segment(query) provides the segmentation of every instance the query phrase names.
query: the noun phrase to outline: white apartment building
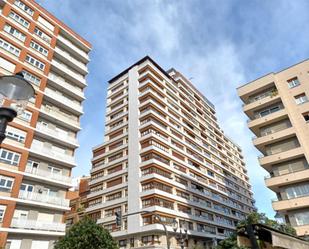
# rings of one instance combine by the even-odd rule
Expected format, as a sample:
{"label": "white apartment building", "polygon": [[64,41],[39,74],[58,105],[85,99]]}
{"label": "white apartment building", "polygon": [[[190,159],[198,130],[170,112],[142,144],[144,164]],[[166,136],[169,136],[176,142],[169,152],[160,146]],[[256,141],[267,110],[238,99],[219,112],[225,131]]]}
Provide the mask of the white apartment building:
{"label": "white apartment building", "polygon": [[[171,224],[176,220],[182,228],[187,230],[188,236],[183,243],[186,248],[197,246],[204,248],[213,248],[217,241],[224,239],[234,231],[236,223],[255,209],[250,183],[240,147],[231,141],[220,128],[217,122],[214,105],[209,101],[180,73],[174,69],[165,71],[148,56],[142,59],[109,81],[106,109],[105,138],[103,143],[93,149],[91,177],[87,213],[110,231],[119,242],[120,248],[167,248],[163,227],[153,215],[159,216],[169,232],[171,248],[180,248],[179,234],[173,230]],[[123,218],[122,227],[116,226],[115,213],[121,211]]]}
{"label": "white apartment building", "polygon": [[88,54],[92,46],[33,0],[0,0],[0,75],[10,75],[22,71],[26,79],[33,84],[36,94],[35,98],[31,99],[24,113],[16,118],[7,128],[7,136],[0,148],[0,247],[7,249],[48,249],[53,248],[53,243],[56,239],[65,234],[65,227],[63,216],[65,211],[70,210],[69,201],[66,197],[67,190],[71,187],[71,169],[75,166],[74,153],[78,147],[77,134],[80,129],[79,119],[83,113],[82,102],[85,98],[84,89],[87,85],[85,77],[88,73],[87,64],[89,60]]}

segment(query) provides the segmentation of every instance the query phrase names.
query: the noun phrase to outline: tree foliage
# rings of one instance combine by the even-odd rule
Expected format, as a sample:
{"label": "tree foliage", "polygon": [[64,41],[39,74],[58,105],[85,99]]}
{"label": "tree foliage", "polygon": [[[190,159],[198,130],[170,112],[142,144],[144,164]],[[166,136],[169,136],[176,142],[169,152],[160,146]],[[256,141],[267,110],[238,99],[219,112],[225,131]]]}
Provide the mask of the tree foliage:
{"label": "tree foliage", "polygon": [[90,217],[85,217],[77,223],[72,226],[63,238],[56,242],[54,249],[118,249],[118,246],[116,242],[112,237],[108,231],[101,226],[96,224]]}
{"label": "tree foliage", "polygon": [[[295,236],[296,232],[294,228],[289,225],[285,224],[280,224],[276,221],[268,218],[264,213],[260,213],[254,212],[248,215],[245,219],[239,222],[237,228],[250,224],[263,224],[272,228],[291,235]],[[241,247],[237,246],[237,237],[236,233],[234,233],[228,238],[219,242],[219,245],[215,248],[218,249],[245,249],[245,247]]]}

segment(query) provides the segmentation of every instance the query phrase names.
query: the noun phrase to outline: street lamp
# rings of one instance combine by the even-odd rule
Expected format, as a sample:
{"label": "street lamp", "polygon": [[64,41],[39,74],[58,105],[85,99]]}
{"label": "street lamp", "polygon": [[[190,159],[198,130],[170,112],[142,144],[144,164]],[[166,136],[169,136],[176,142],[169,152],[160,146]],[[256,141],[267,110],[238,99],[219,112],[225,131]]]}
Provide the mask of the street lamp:
{"label": "street lamp", "polygon": [[[186,227],[182,229],[182,225],[180,224],[175,220],[174,219],[173,225],[173,229],[176,234],[179,227],[179,236],[174,237],[180,242],[181,249],[184,249],[184,244],[185,240],[188,240],[188,229]],[[184,230],[184,234],[183,232]]]}
{"label": "street lamp", "polygon": [[0,76],[0,145],[6,136],[5,133],[8,122],[11,122],[17,115],[22,113],[26,107],[28,100],[33,97],[35,92],[33,87],[28,81],[24,79],[23,74],[20,72],[13,75],[7,76]]}

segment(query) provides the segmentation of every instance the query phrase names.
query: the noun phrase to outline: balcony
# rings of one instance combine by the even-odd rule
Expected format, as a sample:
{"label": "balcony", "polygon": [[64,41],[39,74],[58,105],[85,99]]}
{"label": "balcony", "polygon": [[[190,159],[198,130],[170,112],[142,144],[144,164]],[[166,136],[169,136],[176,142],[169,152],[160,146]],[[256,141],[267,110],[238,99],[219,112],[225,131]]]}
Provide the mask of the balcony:
{"label": "balcony", "polygon": [[49,73],[48,78],[50,81],[57,84],[57,87],[59,87],[65,91],[63,92],[67,92],[64,90],[68,90],[70,92],[66,94],[70,94],[70,93],[74,95],[74,97],[76,97],[81,101],[85,99],[84,94],[81,89],[82,88],[76,87],[70,84],[63,78],[58,75],[51,73]]}
{"label": "balcony", "polygon": [[250,96],[257,94],[263,90],[266,90],[276,85],[274,84],[275,78],[273,73],[272,73],[269,74],[264,76],[254,81],[248,83],[242,86],[241,86],[237,89],[238,93],[238,94],[244,102],[247,102]]}
{"label": "balcony", "polygon": [[59,74],[63,73],[62,74],[64,73],[66,77],[73,81],[77,84],[82,87],[87,86],[87,84],[85,78],[81,75],[77,73],[76,73],[72,70],[65,64],[60,62],[53,59],[51,63],[53,66],[59,70],[60,70]]}
{"label": "balcony", "polygon": [[277,93],[270,92],[268,96],[255,101],[250,103],[246,104],[243,105],[243,111],[251,118],[255,117],[254,116],[254,112],[256,109],[260,109],[264,107],[269,106],[275,103],[276,102],[280,101],[280,97],[281,98]]}
{"label": "balcony", "polygon": [[48,128],[48,127],[41,124],[42,123],[37,123],[36,130],[42,134],[44,138],[48,138],[53,141],[56,140],[59,142],[60,141],[65,144],[71,147],[76,148],[79,146],[76,138],[72,137],[67,134],[63,132],[58,132],[54,129]]}
{"label": "balcony", "polygon": [[265,151],[265,145],[270,144],[289,138],[293,136],[295,136],[295,131],[294,127],[290,127],[276,132],[271,133],[261,137],[255,138],[254,137],[253,142],[254,146],[262,152],[264,153]]}
{"label": "balcony", "polygon": [[71,56],[70,53],[67,52],[63,50],[56,46],[54,50],[57,54],[61,56],[62,60],[63,59],[72,66],[75,70],[80,71],[85,75],[88,74],[88,70],[86,65],[80,61]]}
{"label": "balcony", "polygon": [[60,223],[43,221],[34,220],[26,219],[19,219],[13,218],[11,224],[10,228],[27,229],[31,230],[50,231],[61,232],[65,232],[65,225],[64,223]]}
{"label": "balcony", "polygon": [[52,102],[57,101],[59,105],[60,106],[72,112],[77,115],[83,114],[83,110],[81,105],[65,97],[66,96],[61,95],[54,91],[49,88],[45,88],[45,93],[46,97],[49,97],[49,101]]}
{"label": "balcony", "polygon": [[88,54],[84,51],[79,48],[74,44],[70,41],[61,35],[58,35],[58,41],[64,45],[72,52],[74,52],[74,54],[80,57],[80,59],[87,63],[90,60]]}
{"label": "balcony", "polygon": [[252,120],[248,120],[248,128],[252,130],[255,134],[258,134],[259,130],[259,127],[264,126],[268,124],[273,123],[282,119],[286,116],[287,116],[287,112],[285,109],[281,109],[277,111],[269,114],[265,116],[257,118]]}
{"label": "balcony", "polygon": [[52,181],[56,181],[62,183],[60,184],[71,186],[72,182],[72,181],[71,177],[60,174],[53,173],[50,171],[39,169],[34,169],[31,167],[27,166],[25,169],[25,173],[28,173],[32,175],[44,178],[47,178],[47,181],[51,182]]}
{"label": "balcony", "polygon": [[41,108],[41,112],[43,115],[44,117],[44,114],[48,116],[47,117],[49,120],[51,116],[52,117],[52,121],[58,123],[75,131],[79,131],[81,128],[77,117],[71,116],[59,111],[55,110],[52,109],[44,105],[42,105]]}
{"label": "balcony", "polygon": [[303,196],[305,197],[300,197],[291,199],[281,200],[272,200],[272,206],[275,211],[284,211],[303,208],[308,208],[309,206],[309,196]]}
{"label": "balcony", "polygon": [[40,155],[38,156],[48,157],[52,160],[56,162],[58,162],[65,163],[71,166],[75,166],[75,163],[74,156],[67,155],[56,151],[56,150],[51,147],[52,148],[47,148],[42,144],[40,144],[32,143],[30,150],[34,153]]}
{"label": "balcony", "polygon": [[[30,192],[21,190],[19,193],[19,194],[18,198],[24,200],[37,202],[47,204],[51,204],[67,208],[69,207],[69,200],[65,199],[61,197],[53,196],[49,196],[51,195],[35,192]],[[51,205],[50,208],[52,208]]]}
{"label": "balcony", "polygon": [[309,169],[304,169],[306,170],[303,170],[295,172],[291,172],[287,174],[271,177],[266,177],[265,180],[266,186],[274,191],[277,191],[279,187],[289,184],[294,184],[300,182],[309,181]]}
{"label": "balcony", "polygon": [[259,158],[259,162],[262,167],[269,172],[271,171],[271,165],[275,163],[277,163],[276,164],[284,161],[291,160],[295,158],[297,158],[304,154],[302,147],[298,147],[293,149],[279,153],[267,156],[260,156]]}

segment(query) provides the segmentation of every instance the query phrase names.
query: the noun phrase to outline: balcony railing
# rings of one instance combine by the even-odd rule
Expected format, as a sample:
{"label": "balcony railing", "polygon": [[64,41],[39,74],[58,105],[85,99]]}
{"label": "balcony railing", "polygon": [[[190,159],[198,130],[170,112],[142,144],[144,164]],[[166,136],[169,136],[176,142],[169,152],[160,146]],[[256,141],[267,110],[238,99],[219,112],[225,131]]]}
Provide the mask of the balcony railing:
{"label": "balcony railing", "polygon": [[65,231],[65,224],[61,223],[52,222],[40,221],[36,220],[20,219],[13,218],[10,227],[15,228],[23,229],[36,230],[50,231],[63,232]]}
{"label": "balcony railing", "polygon": [[61,197],[53,196],[47,195],[49,194],[45,194],[34,192],[30,192],[21,190],[19,193],[19,199],[34,201],[38,202],[43,203],[53,204],[65,207],[69,207],[69,200],[65,199]]}
{"label": "balcony railing", "polygon": [[79,61],[73,57],[67,52],[63,50],[58,47],[55,47],[55,51],[63,56],[74,63],[74,64],[78,65],[81,69],[87,72],[87,68],[85,64]]}
{"label": "balcony railing", "polygon": [[55,60],[52,60],[52,64],[53,64],[57,67],[59,68],[68,75],[69,75],[76,79],[80,82],[84,84],[85,85],[86,85],[86,81],[84,77],[81,75],[77,73],[76,73],[72,70],[65,64],[59,62]]}
{"label": "balcony railing", "polygon": [[64,140],[68,141],[72,143],[77,144],[77,139],[73,137],[71,137],[63,133],[57,132],[56,130],[52,129],[49,128],[39,123],[38,123],[36,127],[37,130],[48,133],[50,135],[59,139],[63,141]]}
{"label": "balcony railing", "polygon": [[42,145],[37,144],[33,143],[32,142],[31,149],[36,151],[47,155],[53,157],[57,159],[63,160],[73,164],[75,164],[74,157],[69,155],[64,154],[57,152],[51,148],[46,148]]}
{"label": "balcony railing", "polygon": [[48,88],[45,88],[45,92],[52,97],[61,103],[62,103],[78,111],[79,112],[83,112],[82,107],[82,106],[67,98],[62,95],[58,94],[54,91]]}
{"label": "balcony railing", "polygon": [[60,34],[58,37],[59,40],[75,51],[79,54],[88,59],[89,60],[88,54],[82,50],[80,49],[70,41],[62,36]]}
{"label": "balcony railing", "polygon": [[75,93],[77,95],[84,97],[84,95],[81,89],[72,85],[68,83],[67,83],[65,79],[55,74],[51,73],[49,73],[48,77],[53,81],[70,91]]}
{"label": "balcony railing", "polygon": [[41,109],[44,111],[62,121],[73,125],[75,126],[79,126],[79,124],[76,117],[76,119],[74,119],[73,116],[66,115],[59,111],[56,111],[47,107],[43,105],[42,104]]}
{"label": "balcony railing", "polygon": [[35,175],[40,176],[54,180],[60,181],[66,183],[71,184],[72,180],[70,177],[59,174],[56,174],[46,170],[38,169],[34,169],[28,166],[27,166],[25,170],[25,172]]}

